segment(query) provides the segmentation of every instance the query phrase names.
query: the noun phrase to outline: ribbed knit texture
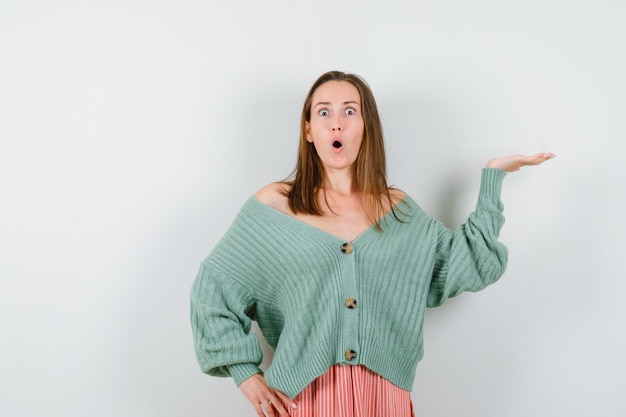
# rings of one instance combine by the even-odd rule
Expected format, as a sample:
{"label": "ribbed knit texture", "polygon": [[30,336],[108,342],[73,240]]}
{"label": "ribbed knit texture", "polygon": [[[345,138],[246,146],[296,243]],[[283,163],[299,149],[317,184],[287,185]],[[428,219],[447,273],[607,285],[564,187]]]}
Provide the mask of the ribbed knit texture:
{"label": "ribbed knit texture", "polygon": [[286,401],[282,403],[290,417],[415,417],[410,392],[400,388],[394,385],[384,378],[362,365],[345,365],[335,364],[329,370],[306,386],[294,399],[297,404],[297,409],[292,409]]}
{"label": "ribbed knit texture", "polygon": [[[191,291],[191,319],[197,359],[203,372],[217,376],[232,376],[237,384],[261,370],[262,352],[256,335],[250,331],[252,320],[256,320],[268,344],[274,351],[274,359],[264,375],[269,384],[293,397],[317,377],[323,374],[334,364],[362,364],[408,392],[412,389],[417,364],[423,355],[423,322],[426,307],[438,305],[464,291],[477,291],[493,283],[504,273],[508,250],[496,240],[504,221],[500,193],[505,171],[484,168],[477,206],[466,222],[453,232],[427,214],[408,196],[397,206],[403,213],[401,223],[388,212],[383,222],[383,233],[371,227],[352,241],[353,253],[343,253],[341,247],[345,242],[330,234],[274,209],[251,197],[245,204],[227,232],[202,264]],[[344,301],[352,296],[358,301],[355,309],[347,308]],[[353,360],[346,360],[345,352],[351,349],[357,354]]]}

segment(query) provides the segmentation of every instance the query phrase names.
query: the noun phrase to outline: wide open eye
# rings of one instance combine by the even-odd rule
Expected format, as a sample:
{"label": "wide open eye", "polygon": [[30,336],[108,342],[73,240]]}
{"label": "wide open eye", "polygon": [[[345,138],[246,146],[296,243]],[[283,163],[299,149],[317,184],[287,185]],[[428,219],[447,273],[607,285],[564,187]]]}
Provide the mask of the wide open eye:
{"label": "wide open eye", "polygon": [[328,110],[324,109],[320,110],[318,114],[323,117],[328,116],[329,114]]}
{"label": "wide open eye", "polygon": [[347,115],[354,115],[356,114],[356,110],[352,108],[348,108],[348,110],[347,108],[345,112],[346,114]]}

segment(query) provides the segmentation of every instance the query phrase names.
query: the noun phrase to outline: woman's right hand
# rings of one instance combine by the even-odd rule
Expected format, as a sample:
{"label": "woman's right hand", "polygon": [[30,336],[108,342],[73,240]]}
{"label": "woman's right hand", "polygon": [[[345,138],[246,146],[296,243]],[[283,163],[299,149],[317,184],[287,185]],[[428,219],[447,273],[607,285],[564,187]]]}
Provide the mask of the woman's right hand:
{"label": "woman's right hand", "polygon": [[297,406],[296,403],[285,394],[270,387],[262,374],[256,374],[242,381],[239,386],[240,390],[253,406],[259,417],[289,417],[289,413],[285,408],[283,404],[289,404],[294,410]]}

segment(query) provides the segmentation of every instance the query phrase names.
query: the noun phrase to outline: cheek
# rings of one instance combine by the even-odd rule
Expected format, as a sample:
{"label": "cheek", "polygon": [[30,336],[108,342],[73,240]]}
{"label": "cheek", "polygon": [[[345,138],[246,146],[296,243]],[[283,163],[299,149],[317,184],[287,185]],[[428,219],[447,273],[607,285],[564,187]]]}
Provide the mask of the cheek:
{"label": "cheek", "polygon": [[365,133],[363,125],[362,127],[361,125],[359,129],[357,129],[357,137],[360,145],[363,142]]}

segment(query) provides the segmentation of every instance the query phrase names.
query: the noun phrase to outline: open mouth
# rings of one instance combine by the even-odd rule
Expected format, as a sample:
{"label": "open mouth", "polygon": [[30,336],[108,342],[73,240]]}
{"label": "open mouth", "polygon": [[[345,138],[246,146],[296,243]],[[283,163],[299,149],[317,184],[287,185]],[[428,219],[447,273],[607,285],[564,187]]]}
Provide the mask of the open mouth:
{"label": "open mouth", "polygon": [[332,145],[334,148],[338,149],[342,147],[342,143],[340,141],[336,140],[335,140]]}

